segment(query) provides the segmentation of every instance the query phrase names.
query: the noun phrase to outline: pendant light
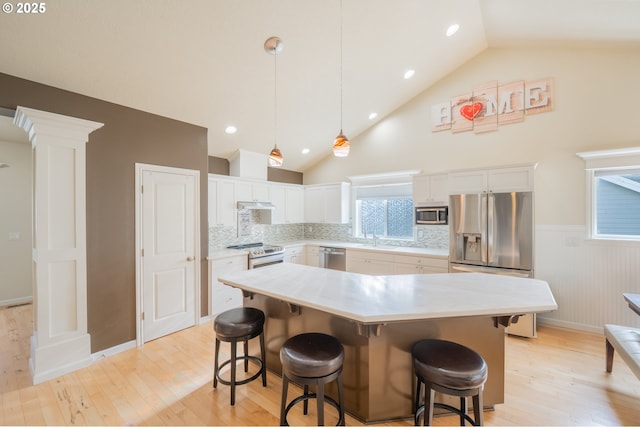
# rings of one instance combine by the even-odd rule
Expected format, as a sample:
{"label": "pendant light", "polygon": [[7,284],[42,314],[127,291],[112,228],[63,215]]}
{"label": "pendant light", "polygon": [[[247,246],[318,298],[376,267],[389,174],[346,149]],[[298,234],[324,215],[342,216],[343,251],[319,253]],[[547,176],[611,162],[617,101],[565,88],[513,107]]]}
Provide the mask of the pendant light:
{"label": "pendant light", "polygon": [[343,80],[343,67],[342,34],[343,30],[342,21],[342,0],[340,0],[340,133],[335,139],[333,145],[333,153],[335,157],[347,157],[349,153],[350,145],[348,138],[343,133],[342,127],[343,113],[343,102],[342,98],[343,94],[343,90],[342,86]]}
{"label": "pendant light", "polygon": [[274,147],[270,152],[268,161],[270,167],[281,167],[283,163],[283,157],[281,152],[277,147],[277,69],[277,54],[281,52],[283,48],[283,44],[280,38],[274,36],[267,39],[264,44],[264,48],[265,52],[274,56]]}

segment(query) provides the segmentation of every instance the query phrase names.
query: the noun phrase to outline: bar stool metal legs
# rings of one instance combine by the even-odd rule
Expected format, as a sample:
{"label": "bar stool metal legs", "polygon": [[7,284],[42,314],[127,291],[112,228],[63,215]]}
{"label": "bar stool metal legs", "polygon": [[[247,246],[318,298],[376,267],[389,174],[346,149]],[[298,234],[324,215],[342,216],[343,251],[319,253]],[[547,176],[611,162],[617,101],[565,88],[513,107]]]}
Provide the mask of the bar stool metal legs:
{"label": "bar stool metal legs", "polygon": [[[230,386],[230,405],[235,405],[236,386],[246,384],[262,376],[263,387],[266,387],[266,353],[264,333],[264,313],[260,310],[253,308],[237,308],[221,313],[214,322],[214,327],[216,334],[214,364],[213,388],[217,388],[218,382]],[[257,373],[248,378],[237,381],[237,363],[238,359],[244,359],[244,372],[248,372],[249,360],[253,361],[260,367]],[[258,336],[260,341],[261,357],[251,356],[248,351],[248,344],[249,340]],[[219,360],[220,341],[230,342],[230,359],[225,361],[220,365]],[[220,375],[220,371],[230,364],[230,380],[225,380]],[[237,357],[237,342],[244,342],[244,356]]]}
{"label": "bar stool metal legs", "polygon": [[[280,425],[288,425],[287,418],[288,412],[297,404],[303,401],[303,414],[308,414],[308,400],[315,397],[317,406],[317,425],[324,425],[324,402],[328,403],[336,408],[338,412],[338,421],[336,425],[345,425],[344,408],[344,390],[342,374],[342,369],[344,357],[344,349],[337,339],[329,335],[318,333],[306,333],[289,338],[283,345],[280,352],[280,359],[282,363],[282,391],[280,417]],[[287,398],[289,382],[293,382],[303,386],[303,394],[297,397],[287,404]],[[331,397],[325,395],[325,385],[333,381],[337,381],[338,389],[338,403]],[[315,386],[315,393],[310,393],[309,386]]]}

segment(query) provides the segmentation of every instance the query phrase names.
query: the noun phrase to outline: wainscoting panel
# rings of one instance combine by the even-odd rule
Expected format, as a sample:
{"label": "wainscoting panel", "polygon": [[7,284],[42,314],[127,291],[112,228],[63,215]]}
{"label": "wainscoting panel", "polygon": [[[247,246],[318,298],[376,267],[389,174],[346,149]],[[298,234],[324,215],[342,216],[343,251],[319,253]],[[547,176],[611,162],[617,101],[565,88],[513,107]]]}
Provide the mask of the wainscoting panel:
{"label": "wainscoting panel", "polygon": [[609,323],[640,327],[640,317],[629,309],[622,295],[624,293],[640,293],[640,243],[620,241],[599,241],[586,239],[587,234],[584,226],[568,226],[540,225],[536,227],[535,257],[535,277],[548,282],[558,304],[558,310],[551,313],[543,313],[538,316],[539,322],[579,329],[601,332],[604,324]]}

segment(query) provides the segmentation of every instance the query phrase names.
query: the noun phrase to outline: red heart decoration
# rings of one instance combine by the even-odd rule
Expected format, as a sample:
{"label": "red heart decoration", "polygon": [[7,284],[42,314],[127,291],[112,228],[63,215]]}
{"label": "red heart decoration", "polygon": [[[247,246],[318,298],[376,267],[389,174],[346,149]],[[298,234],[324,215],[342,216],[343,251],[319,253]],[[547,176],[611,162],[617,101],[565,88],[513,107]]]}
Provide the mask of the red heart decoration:
{"label": "red heart decoration", "polygon": [[460,110],[460,114],[464,117],[469,120],[472,120],[479,114],[483,107],[483,104],[480,102],[476,102],[472,104],[467,104],[461,107]]}

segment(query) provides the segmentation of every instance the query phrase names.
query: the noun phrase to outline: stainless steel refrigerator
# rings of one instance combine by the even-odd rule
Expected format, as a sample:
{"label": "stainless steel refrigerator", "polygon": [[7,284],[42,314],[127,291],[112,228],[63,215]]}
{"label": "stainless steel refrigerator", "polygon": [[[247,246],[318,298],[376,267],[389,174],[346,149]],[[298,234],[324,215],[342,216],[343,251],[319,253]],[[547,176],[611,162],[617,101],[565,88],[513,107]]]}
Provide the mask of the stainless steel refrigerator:
{"label": "stainless steel refrigerator", "polygon": [[[449,250],[449,271],[453,273],[478,272],[530,278],[534,277],[534,201],[533,192],[486,193],[451,195],[449,202],[450,241]],[[535,337],[535,314],[519,317],[519,321],[508,328],[507,333],[530,337]]]}

